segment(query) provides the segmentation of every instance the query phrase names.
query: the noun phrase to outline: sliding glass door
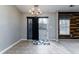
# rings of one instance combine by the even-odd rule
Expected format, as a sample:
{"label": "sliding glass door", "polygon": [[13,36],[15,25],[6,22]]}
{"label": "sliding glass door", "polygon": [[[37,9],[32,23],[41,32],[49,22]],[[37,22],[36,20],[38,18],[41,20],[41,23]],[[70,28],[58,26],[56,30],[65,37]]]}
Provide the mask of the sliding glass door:
{"label": "sliding glass door", "polygon": [[48,27],[47,29],[48,22],[48,18],[39,18],[39,40],[47,40],[48,34]]}

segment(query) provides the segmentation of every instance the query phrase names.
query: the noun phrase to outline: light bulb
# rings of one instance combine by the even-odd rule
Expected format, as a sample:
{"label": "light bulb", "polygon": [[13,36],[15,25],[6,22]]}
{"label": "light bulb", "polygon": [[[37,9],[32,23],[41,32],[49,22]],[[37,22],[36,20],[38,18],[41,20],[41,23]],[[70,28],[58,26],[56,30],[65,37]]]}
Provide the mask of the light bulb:
{"label": "light bulb", "polygon": [[30,14],[32,11],[33,10],[29,10]]}
{"label": "light bulb", "polygon": [[32,15],[35,13],[31,12]]}

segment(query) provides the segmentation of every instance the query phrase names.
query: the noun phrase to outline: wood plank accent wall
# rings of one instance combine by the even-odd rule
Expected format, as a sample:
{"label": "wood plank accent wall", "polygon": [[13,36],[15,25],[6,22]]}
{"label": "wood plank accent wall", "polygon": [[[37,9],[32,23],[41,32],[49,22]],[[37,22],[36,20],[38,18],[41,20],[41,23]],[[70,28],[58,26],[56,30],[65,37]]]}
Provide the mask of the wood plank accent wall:
{"label": "wood plank accent wall", "polygon": [[70,27],[71,37],[72,38],[76,39],[79,38],[79,16],[74,16],[76,15],[72,16],[70,23]]}

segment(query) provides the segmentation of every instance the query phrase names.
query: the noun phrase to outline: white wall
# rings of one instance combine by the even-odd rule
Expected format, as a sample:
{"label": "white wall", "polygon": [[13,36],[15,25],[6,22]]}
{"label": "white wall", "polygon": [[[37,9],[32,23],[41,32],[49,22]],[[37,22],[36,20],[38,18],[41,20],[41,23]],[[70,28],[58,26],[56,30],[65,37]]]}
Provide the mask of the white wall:
{"label": "white wall", "polygon": [[[39,16],[48,16],[49,20],[48,18],[48,24],[49,22],[48,27],[48,34],[49,36],[48,35],[49,40],[54,40],[58,39],[58,33],[57,35],[58,31],[58,28],[57,30],[58,22],[57,24],[58,18],[58,13],[56,12],[52,13],[49,13],[41,15]],[[26,13],[21,14],[23,15],[22,18],[23,22],[22,23],[22,34],[21,32],[22,39],[26,39],[27,37],[27,21],[26,17],[31,15],[28,14]]]}
{"label": "white wall", "polygon": [[0,51],[1,51],[9,46],[21,38],[20,33],[21,29],[20,31],[21,27],[21,14],[20,13],[15,6],[7,6],[3,5],[5,6],[0,6]]}

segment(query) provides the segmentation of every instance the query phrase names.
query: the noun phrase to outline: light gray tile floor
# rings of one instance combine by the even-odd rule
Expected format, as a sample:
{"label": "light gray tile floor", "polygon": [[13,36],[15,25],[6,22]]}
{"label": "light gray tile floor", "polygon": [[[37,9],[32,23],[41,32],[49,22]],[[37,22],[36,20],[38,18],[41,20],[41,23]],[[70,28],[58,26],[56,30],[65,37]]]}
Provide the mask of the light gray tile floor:
{"label": "light gray tile floor", "polygon": [[79,40],[75,39],[74,40],[68,39],[64,39],[62,40],[58,41],[60,42],[50,41],[50,45],[33,45],[33,42],[31,41],[22,41],[10,49],[3,54],[72,54],[76,53],[74,54],[79,53]]}

